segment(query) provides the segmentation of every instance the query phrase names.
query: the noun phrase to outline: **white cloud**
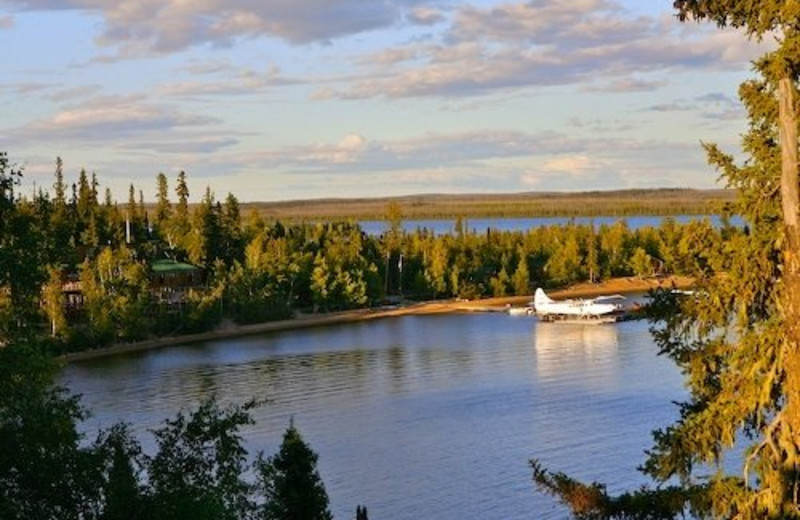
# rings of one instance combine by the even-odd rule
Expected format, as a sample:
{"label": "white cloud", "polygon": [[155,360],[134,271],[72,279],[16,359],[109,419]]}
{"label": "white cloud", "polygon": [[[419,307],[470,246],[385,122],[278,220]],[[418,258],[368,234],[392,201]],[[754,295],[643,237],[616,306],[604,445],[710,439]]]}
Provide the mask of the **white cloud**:
{"label": "white cloud", "polygon": [[595,167],[587,156],[569,156],[567,157],[557,157],[549,160],[544,163],[543,168],[549,172],[567,174],[573,174],[577,175],[596,168]]}
{"label": "white cloud", "polygon": [[319,145],[307,151],[308,161],[321,164],[350,164],[359,160],[368,149],[368,144],[367,139],[360,135],[356,134],[349,134],[343,138],[340,142],[335,145]]}
{"label": "white cloud", "polygon": [[688,99],[678,99],[668,102],[656,104],[648,107],[648,111],[665,113],[686,112],[690,112],[698,114],[702,118],[711,121],[721,121],[744,120],[746,116],[746,112],[740,102],[720,92],[715,92]]}
{"label": "white cloud", "polygon": [[130,143],[130,140],[170,132],[183,131],[195,127],[207,127],[218,124],[218,120],[204,116],[185,113],[171,106],[149,102],[144,96],[107,96],[61,109],[48,118],[32,122],[14,132],[15,140],[22,142],[33,140],[37,142],[62,141],[101,143]]}
{"label": "white cloud", "polygon": [[759,55],[766,46],[747,41],[741,32],[717,29],[696,25],[681,25],[672,18],[630,17],[617,3],[607,0],[533,0],[526,3],[505,3],[486,8],[469,5],[462,6],[455,12],[453,24],[438,42],[414,42],[398,51],[381,50],[361,60],[362,78],[339,89],[326,89],[325,96],[352,99],[383,97],[388,98],[473,96],[531,87],[576,84],[586,89],[620,91],[651,90],[665,86],[664,78],[644,79],[648,74],[668,77],[678,71],[703,70],[740,70],[748,67],[748,61]]}
{"label": "white cloud", "polygon": [[102,14],[104,21],[103,31],[98,41],[104,45],[121,46],[122,55],[138,55],[151,52],[162,53],[178,51],[197,44],[228,45],[241,38],[264,36],[277,37],[294,44],[329,41],[336,38],[391,26],[401,20],[404,12],[420,3],[416,0],[386,0],[380,1],[344,0],[262,0],[255,2],[246,0],[10,0],[10,3],[29,10],[75,10]]}
{"label": "white cloud", "polygon": [[234,69],[229,67],[216,69],[211,66],[205,70],[206,74],[225,73],[223,77],[217,79],[204,81],[188,81],[168,83],[157,88],[162,95],[182,98],[194,96],[257,94],[273,88],[293,85],[303,83],[303,80],[285,77],[277,66],[271,66],[264,72],[258,71],[251,68]]}
{"label": "white cloud", "polygon": [[442,11],[425,6],[415,8],[411,9],[407,15],[407,19],[412,23],[417,25],[430,26],[435,25],[446,20],[446,16]]}
{"label": "white cloud", "polygon": [[545,185],[549,183],[574,189],[588,189],[583,184],[588,178],[601,187],[603,179],[610,187],[625,172],[638,171],[627,183],[635,181],[650,186],[673,186],[677,171],[697,171],[704,168],[704,158],[698,144],[685,145],[660,141],[643,141],[599,136],[579,138],[553,132],[530,133],[505,131],[473,131],[460,133],[430,134],[414,138],[397,140],[374,140],[358,134],[348,134],[336,143],[320,143],[246,154],[237,157],[244,168],[272,171],[282,171],[294,176],[315,175],[337,175],[343,182],[363,176],[377,175],[394,183],[418,178],[421,172],[435,172],[439,175],[455,175],[463,181],[480,179],[486,187],[495,190],[504,186],[509,191],[519,189],[520,185]]}

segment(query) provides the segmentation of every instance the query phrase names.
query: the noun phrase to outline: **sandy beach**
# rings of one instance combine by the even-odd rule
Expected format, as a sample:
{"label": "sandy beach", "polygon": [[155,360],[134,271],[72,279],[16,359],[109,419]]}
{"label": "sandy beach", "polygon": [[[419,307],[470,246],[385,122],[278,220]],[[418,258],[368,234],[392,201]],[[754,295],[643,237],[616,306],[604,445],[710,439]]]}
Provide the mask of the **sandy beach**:
{"label": "sandy beach", "polygon": [[[282,320],[249,325],[226,324],[215,330],[202,333],[158,338],[134,343],[117,344],[104,348],[68,354],[60,357],[61,361],[67,363],[159,348],[175,345],[272,332],[346,323],[397,316],[461,312],[477,312],[503,309],[509,306],[526,306],[533,296],[527,295],[466,301],[462,300],[448,300],[417,303],[393,307],[385,307],[320,314],[311,314],[301,315],[293,319]],[[661,278],[617,278],[599,283],[581,283],[562,290],[555,290],[547,293],[555,299],[572,298],[585,298],[620,293],[642,292],[659,286],[685,288],[691,287],[693,280],[687,277],[674,276]]]}

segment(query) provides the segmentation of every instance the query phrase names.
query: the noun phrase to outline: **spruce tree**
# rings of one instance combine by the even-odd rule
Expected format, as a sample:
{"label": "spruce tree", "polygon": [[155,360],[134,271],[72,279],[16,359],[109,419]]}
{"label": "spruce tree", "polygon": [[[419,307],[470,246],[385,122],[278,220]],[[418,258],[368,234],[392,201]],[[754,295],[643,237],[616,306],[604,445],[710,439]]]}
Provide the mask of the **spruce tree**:
{"label": "spruce tree", "polygon": [[317,454],[306,444],[297,428],[292,423],[285,433],[278,454],[265,460],[259,460],[257,466],[266,501],[263,508],[263,518],[267,520],[332,520],[332,515],[328,508],[328,497],[323,483],[317,470]]}
{"label": "spruce tree", "polygon": [[[532,462],[536,484],[570,504],[576,516],[599,518],[673,518],[690,509],[694,516],[745,519],[800,518],[800,223],[798,188],[796,93],[800,71],[800,2],[769,0],[741,1],[719,0],[677,0],[675,4],[680,20],[709,20],[720,26],[743,28],[750,38],[776,37],[777,48],[753,63],[759,76],[740,85],[740,96],[749,114],[749,129],[743,140],[743,150],[748,157],[741,165],[714,145],[705,145],[709,160],[739,197],[730,210],[744,219],[745,229],[725,229],[723,244],[709,243],[701,261],[695,263],[698,288],[692,297],[683,297],[665,290],[655,295],[652,316],[659,320],[653,334],[662,354],[670,356],[683,370],[691,396],[680,407],[680,418],[675,424],[653,433],[655,442],[642,469],[661,486],[617,497],[608,496],[601,484],[583,485],[562,474],[549,472],[536,461]],[[731,473],[724,471],[728,457],[738,462],[738,469]]]}
{"label": "spruce tree", "polygon": [[166,175],[163,173],[159,173],[157,177],[157,202],[155,212],[155,224],[160,229],[167,221],[171,215],[171,206],[168,193],[168,181]]}

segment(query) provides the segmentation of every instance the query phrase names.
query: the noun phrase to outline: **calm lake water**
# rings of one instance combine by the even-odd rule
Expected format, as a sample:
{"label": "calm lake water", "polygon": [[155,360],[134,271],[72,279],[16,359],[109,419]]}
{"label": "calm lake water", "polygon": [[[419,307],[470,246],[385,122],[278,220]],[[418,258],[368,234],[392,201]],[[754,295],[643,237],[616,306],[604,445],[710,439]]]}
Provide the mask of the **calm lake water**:
{"label": "calm lake water", "polygon": [[[701,220],[708,217],[714,225],[720,225],[720,218],[716,215],[678,215],[673,217],[657,216],[630,216],[626,217],[612,216],[580,217],[542,217],[520,218],[464,218],[464,224],[466,230],[483,233],[488,229],[500,231],[525,231],[532,228],[555,225],[564,225],[572,221],[578,224],[593,224],[597,227],[604,225],[611,225],[623,219],[632,230],[648,227],[659,227],[666,218],[672,218],[679,223],[687,223],[692,220]],[[439,235],[454,232],[455,219],[424,220],[403,220],[403,229],[408,232],[423,228],[430,230]],[[367,234],[377,236],[387,231],[389,227],[388,222],[377,220],[359,221],[359,225]],[[734,223],[741,221],[733,218]]]}
{"label": "calm lake water", "polygon": [[551,498],[534,492],[527,461],[536,456],[552,469],[607,483],[611,491],[630,489],[648,481],[634,469],[643,461],[643,450],[651,446],[650,430],[670,424],[678,415],[671,401],[685,397],[679,372],[667,359],[658,357],[645,322],[582,326],[536,322],[535,318],[489,313],[401,317],[190,345],[70,365],[62,371],[62,382],[82,396],[95,415],[85,426],[88,433],[119,420],[130,422],[148,450],[154,446],[148,431],[178,411],[214,394],[226,402],[241,402],[252,397],[271,401],[254,413],[258,424],[244,431],[248,448],[274,454],[291,417],[319,456],[319,465],[336,519],[353,519],[356,504],[367,504],[371,519],[500,519],[565,518],[565,510]]}

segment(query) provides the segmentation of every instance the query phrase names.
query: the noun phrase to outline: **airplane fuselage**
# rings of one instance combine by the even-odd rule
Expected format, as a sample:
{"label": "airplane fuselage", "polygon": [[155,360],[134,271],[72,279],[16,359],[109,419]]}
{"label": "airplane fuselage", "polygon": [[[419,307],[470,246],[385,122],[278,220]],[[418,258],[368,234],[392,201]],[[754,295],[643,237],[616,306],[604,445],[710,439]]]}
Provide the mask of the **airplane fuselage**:
{"label": "airplane fuselage", "polygon": [[596,303],[591,301],[571,300],[557,302],[537,304],[535,308],[537,314],[544,314],[586,316],[612,314],[619,311],[618,305],[614,304]]}
{"label": "airplane fuselage", "polygon": [[555,301],[548,297],[540,287],[535,294],[534,302],[535,313],[542,316],[575,316],[582,317],[601,316],[623,312],[620,304],[612,303],[599,302],[595,300],[569,300]]}

